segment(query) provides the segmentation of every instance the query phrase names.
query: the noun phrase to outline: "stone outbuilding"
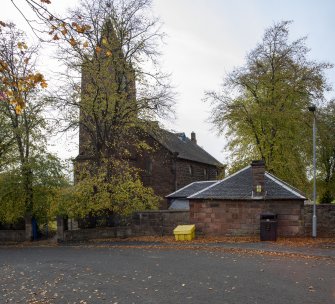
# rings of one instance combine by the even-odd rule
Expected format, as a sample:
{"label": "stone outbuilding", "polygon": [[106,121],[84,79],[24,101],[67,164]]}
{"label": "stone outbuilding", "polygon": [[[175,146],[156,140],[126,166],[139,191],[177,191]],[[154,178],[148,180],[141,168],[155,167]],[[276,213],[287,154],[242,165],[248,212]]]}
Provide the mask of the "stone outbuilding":
{"label": "stone outbuilding", "polygon": [[222,235],[258,235],[260,230],[260,214],[266,212],[271,212],[278,215],[278,236],[298,236],[304,234],[304,206],[305,196],[298,190],[266,171],[263,161],[253,161],[251,165],[189,196],[188,197],[190,208],[190,222],[196,225],[197,231],[205,234]]}

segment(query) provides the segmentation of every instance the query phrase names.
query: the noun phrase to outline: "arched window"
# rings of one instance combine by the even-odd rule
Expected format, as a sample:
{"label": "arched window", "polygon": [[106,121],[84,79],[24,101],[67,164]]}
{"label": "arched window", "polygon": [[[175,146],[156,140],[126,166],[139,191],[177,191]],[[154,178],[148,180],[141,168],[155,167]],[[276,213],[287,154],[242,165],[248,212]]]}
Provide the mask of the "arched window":
{"label": "arched window", "polygon": [[151,158],[147,158],[145,164],[145,170],[148,175],[152,175],[152,160]]}
{"label": "arched window", "polygon": [[192,177],[194,173],[194,171],[193,166],[191,165],[189,165],[189,173]]}

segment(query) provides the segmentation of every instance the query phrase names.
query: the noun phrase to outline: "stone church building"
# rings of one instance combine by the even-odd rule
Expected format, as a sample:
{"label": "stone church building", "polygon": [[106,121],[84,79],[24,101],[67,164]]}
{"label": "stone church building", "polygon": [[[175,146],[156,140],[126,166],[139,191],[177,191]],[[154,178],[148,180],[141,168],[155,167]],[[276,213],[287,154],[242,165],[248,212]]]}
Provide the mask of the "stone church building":
{"label": "stone church building", "polygon": [[[224,175],[224,165],[222,164],[197,144],[196,139],[196,134],[192,131],[190,139],[183,133],[174,133],[160,128],[159,132],[151,133],[146,134],[145,140],[149,146],[154,147],[153,151],[147,151],[141,154],[135,153],[129,160],[132,165],[140,170],[143,184],[148,187],[152,187],[156,195],[162,198],[160,208],[165,209],[168,207],[164,197],[170,193],[175,191],[195,181],[211,180],[215,180]],[[91,158],[82,153],[76,157],[75,162],[79,163],[88,161]],[[87,144],[80,140],[79,146]]]}
{"label": "stone church building", "polygon": [[[169,132],[157,126],[152,131],[139,132],[142,141],[153,149],[137,152],[129,146],[130,154],[128,160],[133,167],[140,169],[142,182],[145,186],[152,187],[156,195],[162,197],[160,208],[164,210],[168,207],[164,197],[170,193],[194,181],[213,180],[224,174],[224,166],[197,144],[196,135],[193,131],[189,139],[184,133]],[[106,96],[114,95],[111,102],[115,102],[114,88],[122,88],[124,94],[119,96],[127,96],[118,105],[120,110],[125,112],[131,110],[133,115],[137,115],[136,108],[136,98],[135,73],[128,62],[121,63],[123,59],[122,49],[118,44],[116,35],[113,31],[112,25],[106,23],[103,36],[105,41],[111,41],[110,45],[112,46],[111,56],[104,58],[111,63],[106,65],[103,75],[97,69],[103,67],[102,55],[97,56],[98,65],[93,60],[87,64],[83,63],[82,74],[82,94],[80,103],[79,154],[75,160],[75,168],[79,168],[87,163],[93,161],[92,151],[98,147],[95,126],[103,128],[100,133],[104,135],[105,141],[119,136],[119,143],[128,142],[130,146],[131,141],[122,140],[121,128],[112,135],[105,130],[117,130],[117,123],[110,125],[104,121],[104,109],[98,110],[93,114],[90,100],[95,96],[95,88],[92,84],[96,82],[96,86],[101,86],[100,90],[105,90]]]}

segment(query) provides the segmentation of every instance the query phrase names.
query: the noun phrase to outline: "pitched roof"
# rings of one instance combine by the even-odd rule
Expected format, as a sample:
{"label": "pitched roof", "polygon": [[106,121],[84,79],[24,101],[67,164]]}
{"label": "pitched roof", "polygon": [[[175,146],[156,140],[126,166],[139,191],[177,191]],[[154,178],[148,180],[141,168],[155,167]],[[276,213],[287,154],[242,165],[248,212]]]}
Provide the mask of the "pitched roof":
{"label": "pitched roof", "polygon": [[[242,200],[254,199],[252,196],[252,169],[250,165],[241,170],[216,183],[193,194],[188,197],[190,199],[225,199],[229,200],[244,199]],[[264,188],[266,192],[264,199],[268,200],[277,199],[298,199],[303,200],[307,199],[303,196],[300,191],[267,172],[265,172],[264,181]]]}
{"label": "pitched roof", "polygon": [[206,164],[217,166],[224,166],[222,164],[202,148],[192,141],[183,133],[173,133],[163,129],[160,129],[159,131],[151,134],[158,142],[166,148],[172,153],[177,153],[177,157],[180,159],[184,159]]}
{"label": "pitched roof", "polygon": [[176,198],[178,199],[174,199],[172,203],[168,209],[171,210],[190,210],[189,201],[185,199],[181,198],[181,199]]}
{"label": "pitched roof", "polygon": [[166,196],[166,198],[186,198],[191,195],[212,185],[219,181],[197,181],[199,182],[194,182],[189,184],[182,188]]}

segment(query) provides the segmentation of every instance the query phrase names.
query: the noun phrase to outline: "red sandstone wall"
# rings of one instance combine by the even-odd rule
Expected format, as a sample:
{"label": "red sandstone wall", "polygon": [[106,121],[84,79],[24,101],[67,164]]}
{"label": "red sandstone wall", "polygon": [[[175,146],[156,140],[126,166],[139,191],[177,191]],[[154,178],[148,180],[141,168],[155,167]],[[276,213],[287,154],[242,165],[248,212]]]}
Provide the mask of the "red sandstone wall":
{"label": "red sandstone wall", "polygon": [[162,198],[160,206],[160,209],[166,209],[167,205],[166,201],[164,197],[170,193],[175,192],[175,181],[174,160],[173,155],[165,148],[160,145],[156,144],[152,139],[148,140],[147,138],[147,142],[151,147],[155,147],[155,152],[143,152],[143,154],[137,156],[135,161],[131,164],[142,170],[141,171],[141,178],[144,185],[148,187],[152,187],[156,195],[160,196]]}
{"label": "red sandstone wall", "polygon": [[176,166],[176,175],[177,177],[176,190],[181,188],[191,183],[196,181],[213,180],[217,179],[217,175],[219,174],[218,169],[214,166],[199,163],[186,160],[178,159]]}
{"label": "red sandstone wall", "polygon": [[[212,180],[216,179],[218,172],[216,167],[187,160],[179,159],[164,147],[156,142],[153,138],[149,137],[144,138],[148,145],[154,148],[154,151],[143,152],[141,155],[137,155],[135,159],[132,161],[132,165],[141,169],[141,177],[144,185],[153,188],[156,195],[163,197],[160,205],[160,209],[166,209],[168,206],[164,197],[169,194],[195,181]],[[148,164],[151,163],[151,170],[148,170]]]}
{"label": "red sandstone wall", "polygon": [[[141,170],[140,173],[143,184],[148,187],[152,187],[156,195],[161,197],[160,209],[167,209],[167,203],[165,196],[193,182],[207,180],[216,180],[219,173],[217,167],[192,161],[180,159],[166,149],[150,136],[144,136],[140,138],[145,141],[154,150],[138,152],[132,151],[129,161],[132,166]],[[77,181],[81,166],[86,166],[90,162],[83,159],[75,162],[75,179]],[[81,138],[82,151],[86,151],[84,146],[88,141]]]}
{"label": "red sandstone wall", "polygon": [[[317,237],[335,237],[335,204],[320,204],[316,206],[317,216]],[[313,205],[308,204],[304,206],[305,216],[305,236],[312,236],[312,223],[313,209]]]}
{"label": "red sandstone wall", "polygon": [[190,222],[196,225],[196,231],[206,234],[217,235],[259,235],[260,227],[260,214],[265,211],[270,211],[278,214],[278,236],[296,236],[304,234],[304,220],[303,201],[274,201],[268,202],[252,200],[240,201],[190,200]]}

